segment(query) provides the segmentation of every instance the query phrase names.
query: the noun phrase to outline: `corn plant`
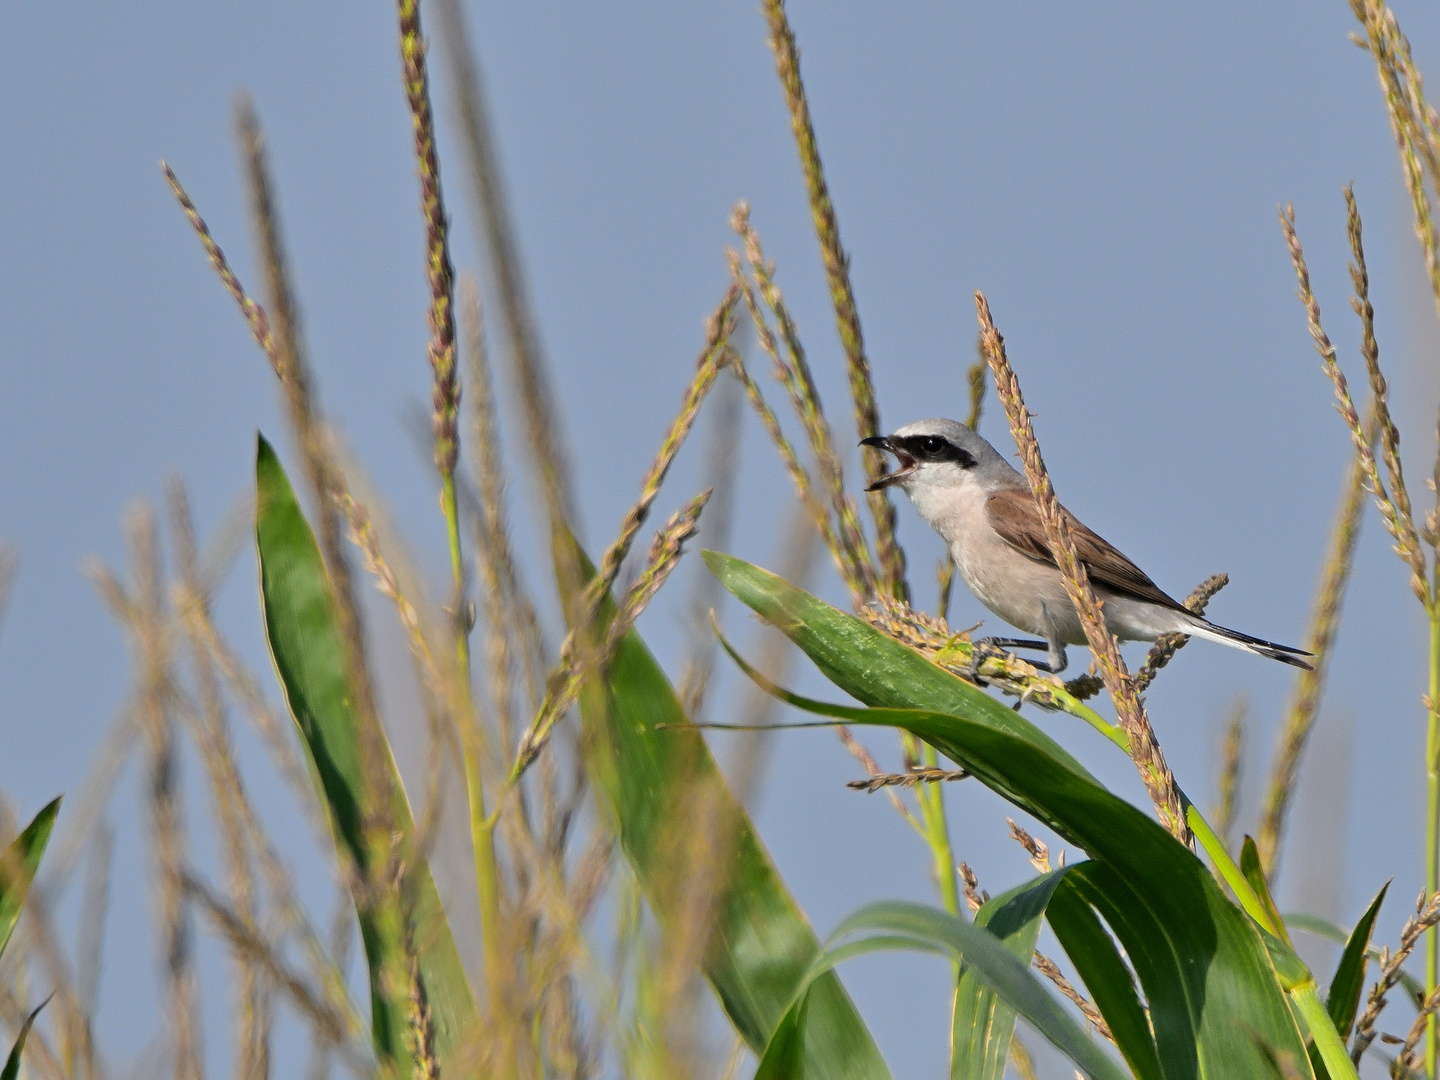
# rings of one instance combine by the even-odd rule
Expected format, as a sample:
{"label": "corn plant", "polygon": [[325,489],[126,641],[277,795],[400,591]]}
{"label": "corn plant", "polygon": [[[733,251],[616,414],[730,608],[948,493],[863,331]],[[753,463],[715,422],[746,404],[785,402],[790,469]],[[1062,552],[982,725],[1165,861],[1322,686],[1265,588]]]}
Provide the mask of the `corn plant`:
{"label": "corn plant", "polygon": [[[1006,346],[984,294],[975,294],[980,357],[965,375],[972,429],[993,386],[1096,666],[1067,682],[946,624],[954,565],[938,566],[939,614],[920,611],[878,449],[862,450],[863,497],[847,486],[843,435],[826,414],[800,333],[746,204],[735,207],[729,281],[704,326],[689,383],[614,539],[593,557],[576,538],[572,478],[473,56],[457,0],[437,0],[467,189],[483,226],[479,256],[492,300],[455,267],[419,0],[396,0],[400,85],[412,118],[427,279],[433,480],[445,526],[448,580],[434,599],[325,412],[308,360],[261,123],[245,101],[236,116],[264,291],[251,295],[174,171],[163,174],[280,385],[293,461],[262,435],[242,531],[254,538],[265,636],[283,709],[214,622],[210,600],[237,546],[230,532],[203,550],[181,484],[172,486],[167,528],[175,571],[167,581],[158,517],[144,508],[129,519],[130,577],[94,565],[91,575],[134,647],[137,686],[106,762],[144,746],[167,1001],[165,1068],[184,1080],[202,1077],[190,922],[196,917],[231,950],[237,1077],[269,1077],[276,1010],[288,1010],[311,1032],[311,1074],[374,1077],[733,1077],[753,1057],[756,1079],[881,1080],[891,1074],[838,972],[847,959],[886,949],[937,954],[954,971],[949,1075],[961,1080],[1035,1075],[1020,1019],[1090,1078],[1357,1078],[1389,998],[1399,987],[1418,1014],[1386,1065],[1394,1077],[1435,1076],[1440,995],[1440,506],[1416,521],[1381,372],[1357,198],[1346,188],[1353,296],[1370,399],[1358,407],[1322,321],[1291,209],[1280,216],[1308,325],[1354,445],[1305,643],[1316,665],[1296,678],[1256,838],[1230,843],[1242,718],[1231,722],[1218,810],[1208,817],[1175,781],[1142,696],[1187,639],[1163,637],[1133,672],[1106,628],[1053,486]],[[1385,885],[1352,929],[1279,913],[1271,893],[1299,768],[1320,703],[1367,497],[1373,497],[1429,620],[1427,885],[1394,950],[1371,943]],[[727,783],[708,747],[702,728],[832,730],[867,773],[854,787],[882,793],[915,829],[932,867],[938,903],[878,902],[850,915],[822,941],[788,891],[745,808],[756,750]],[[20,974],[2,981],[0,1008],[18,1034],[3,1073],[96,1078],[108,1070],[90,1035],[96,946],[84,945],[78,974],[52,938],[48,889],[30,888],[59,800],[19,834],[0,869],[0,949],[29,901],[22,960],[54,981],[56,1005],[38,1027]],[[783,0],[763,0],[763,16],[793,129],[844,358],[857,442],[883,433],[854,289]],[[1364,46],[1376,63],[1439,312],[1440,246],[1431,209],[1440,192],[1440,125],[1395,18],[1380,0],[1351,0]],[[330,935],[305,908],[255,809],[233,752],[231,712],[251,723],[311,817],[346,899]],[[725,554],[740,411],[747,407],[770,436],[797,498],[779,574]],[[991,896],[953,849],[945,785],[968,777],[1084,855],[1065,862],[1012,818],[1036,874]],[[376,588],[403,632],[424,704],[428,757],[423,785],[403,781],[376,688],[361,589]],[[684,667],[669,676],[634,627],[673,572],[703,518],[710,530]],[[432,868],[447,778],[463,789],[480,947],[455,933]],[[775,646],[753,661],[709,619],[725,589],[859,705],[803,698],[785,689],[791,652]],[[517,552],[501,426],[515,423],[563,624],[552,625]],[[174,774],[181,732],[198,750],[220,830],[224,881],[208,881],[192,866]],[[55,868],[56,886],[88,855],[87,926],[103,912],[109,843],[99,812],[117,763],[97,778]],[[1081,721],[1096,733],[1094,754],[1126,754],[1152,805],[1125,802],[1031,718],[1038,712]],[[685,500],[638,551],[670,468],[709,408],[713,483]],[[731,719],[710,723],[710,677],[719,662],[733,662],[757,688]],[[1334,972],[1312,972],[1292,947],[1298,929],[1343,943]],[[805,589],[817,545],[850,595],[847,613]],[[893,730],[906,768],[883,773],[859,734]],[[348,940],[358,928],[366,985],[346,983]],[[1227,580],[1217,574],[1185,600],[1198,615]],[[712,997],[729,1025],[727,1056],[705,1016]],[[510,404],[497,391],[491,339],[516,391]],[[771,371],[793,418],[778,413],[756,361]],[[777,703],[815,718],[777,725]],[[1417,948],[1426,959],[1423,981],[1404,968]],[[1048,926],[1062,953],[1037,951]]]}

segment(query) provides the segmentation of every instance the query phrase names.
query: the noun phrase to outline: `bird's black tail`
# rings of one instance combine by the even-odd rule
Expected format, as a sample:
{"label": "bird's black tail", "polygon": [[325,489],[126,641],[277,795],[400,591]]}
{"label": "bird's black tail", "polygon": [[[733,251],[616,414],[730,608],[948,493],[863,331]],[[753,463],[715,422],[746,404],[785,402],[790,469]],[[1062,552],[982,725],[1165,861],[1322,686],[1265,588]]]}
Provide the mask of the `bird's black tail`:
{"label": "bird's black tail", "polygon": [[1263,656],[1306,670],[1315,670],[1310,660],[1314,655],[1306,651],[1263,640],[1226,628],[1219,626],[1197,617],[1189,633],[1193,636],[1201,637]]}

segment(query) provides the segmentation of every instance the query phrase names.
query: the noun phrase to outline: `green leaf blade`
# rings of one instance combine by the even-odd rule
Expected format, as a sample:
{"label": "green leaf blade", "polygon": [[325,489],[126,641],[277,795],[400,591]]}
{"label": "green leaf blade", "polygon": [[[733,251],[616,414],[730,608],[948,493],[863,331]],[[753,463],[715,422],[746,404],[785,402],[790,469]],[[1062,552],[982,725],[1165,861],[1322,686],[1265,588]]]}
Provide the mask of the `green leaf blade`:
{"label": "green leaf blade", "polygon": [[[329,579],[315,538],[273,447],[261,436],[257,444],[256,473],[257,490],[256,529],[262,604],[267,640],[280,685],[304,746],[320,802],[327,809],[337,845],[342,845],[357,866],[366,867],[369,857],[363,833],[362,808],[365,788],[361,762],[359,719],[353,705],[341,641],[336,625]],[[475,1038],[479,1022],[475,1001],[428,865],[413,848],[415,824],[388,744],[380,732],[387,781],[392,794],[391,823],[407,848],[409,912],[420,974],[431,1009],[437,1054],[443,1068]],[[373,1043],[380,1060],[409,1061],[409,1003],[407,987],[391,985],[386,972],[409,970],[394,933],[386,931],[386,920],[373,899],[356,903],[370,977]]]}
{"label": "green leaf blade", "polygon": [[[706,559],[728,589],[794,640],[838,686],[865,702],[884,700],[897,707],[855,709],[784,696],[792,705],[849,722],[904,728],[966,767],[978,780],[1092,856],[1083,876],[1093,886],[1084,896],[1110,926],[1131,959],[1150,1006],[1158,1059],[1166,1080],[1265,1075],[1269,1054],[1295,1061],[1303,1076],[1311,1076],[1303,1038],[1268,952],[1253,921],[1227,899],[1201,861],[1147,815],[1110,793],[1044,734],[1018,717],[1007,723],[996,710],[1011,711],[907,648],[762,570],[729,557],[713,555]],[[912,680],[893,677],[899,671],[915,672]]]}
{"label": "green leaf blade", "polygon": [[[623,637],[604,683],[591,679],[581,693],[580,709],[592,755],[590,765],[614,817],[622,847],[657,918],[672,925],[680,917],[667,877],[666,849],[696,792],[705,792],[707,813],[730,823],[730,872],[715,903],[712,936],[701,967],[737,1032],[757,1054],[763,1054],[773,1035],[789,1040],[790,1070],[775,1075],[832,1080],[889,1080],[889,1072],[869,1032],[834,972],[817,977],[807,996],[801,1027],[789,1011],[821,947],[803,913],[790,895],[743,808],[732,796],[699,730],[691,724],[665,674],[635,631]],[[588,580],[594,569],[572,537],[556,533],[557,564],[566,545]],[[603,625],[614,613],[608,601],[598,615]]]}
{"label": "green leaf blade", "polygon": [[[962,960],[957,985],[952,1019],[951,1080],[1003,1080],[1017,1014],[1013,1005],[999,997],[981,973]],[[1047,907],[1066,871],[1061,869],[1019,886],[983,904],[976,913],[974,924],[990,931],[1021,963],[1030,964]]]}
{"label": "green leaf blade", "polygon": [[18,1080],[20,1066],[24,1047],[31,1029],[39,1014],[50,1001],[49,996],[27,1016],[20,1029],[4,1067],[0,1072],[0,1080]]}
{"label": "green leaf blade", "polygon": [[1367,956],[1374,925],[1389,886],[1388,881],[1375,896],[1347,939],[1335,974],[1331,981],[1326,1000],[1326,1009],[1341,1039],[1348,1038],[1353,1025],[1363,989]]}
{"label": "green leaf blade", "polygon": [[12,843],[0,864],[0,954],[4,951],[17,923],[36,872],[52,832],[61,803],[61,797],[57,797],[43,808]]}
{"label": "green leaf blade", "polygon": [[1288,945],[1288,932],[1284,928],[1284,922],[1271,896],[1264,868],[1261,862],[1257,844],[1251,836],[1246,835],[1243,842],[1239,869],[1258,899],[1272,926],[1285,936]]}
{"label": "green leaf blade", "polygon": [[[917,946],[946,951],[1011,1010],[1010,1026],[1013,1031],[1014,1014],[1022,1015],[1046,1038],[1089,1075],[1099,1080],[1123,1080],[1124,1073],[1086,1034],[1032,972],[1029,963],[1034,939],[1022,959],[1017,954],[1059,882],[1073,867],[1056,871],[1009,893],[991,914],[1000,919],[1001,936],[990,927],[974,925],[945,911],[910,902],[892,901],[869,905],[842,922],[832,940],[862,931],[882,931],[888,936],[909,937]],[[1008,1053],[1009,1038],[1006,1034],[1002,1053]]]}
{"label": "green leaf blade", "polygon": [[1093,908],[1085,901],[1075,883],[1065,882],[1057,890],[1046,911],[1048,921],[1083,982],[1093,1002],[1106,1020],[1124,1058],[1140,1080],[1161,1080],[1162,1072],[1154,1039],[1131,972],[1126,966],[1113,940]]}
{"label": "green leaf blade", "polygon": [[[923,708],[943,713],[961,712],[982,723],[1044,747],[1053,758],[1081,775],[1089,775],[1082,765],[1049,736],[1001,702],[889,638],[866,623],[837,610],[764,569],[718,552],[706,551],[702,555],[708,567],[735,596],[791,638],[835,685],[870,707]],[[856,665],[856,658],[864,656],[864,664]]]}

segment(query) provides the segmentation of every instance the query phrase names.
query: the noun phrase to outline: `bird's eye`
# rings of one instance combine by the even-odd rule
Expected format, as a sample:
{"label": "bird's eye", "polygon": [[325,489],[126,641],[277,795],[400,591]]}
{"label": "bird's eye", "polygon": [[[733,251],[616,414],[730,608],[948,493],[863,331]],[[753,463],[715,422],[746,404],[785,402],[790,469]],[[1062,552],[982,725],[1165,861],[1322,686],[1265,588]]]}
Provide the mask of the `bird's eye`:
{"label": "bird's eye", "polygon": [[933,436],[928,436],[923,439],[921,445],[922,452],[928,456],[937,456],[941,454],[945,447],[945,440],[939,437]]}

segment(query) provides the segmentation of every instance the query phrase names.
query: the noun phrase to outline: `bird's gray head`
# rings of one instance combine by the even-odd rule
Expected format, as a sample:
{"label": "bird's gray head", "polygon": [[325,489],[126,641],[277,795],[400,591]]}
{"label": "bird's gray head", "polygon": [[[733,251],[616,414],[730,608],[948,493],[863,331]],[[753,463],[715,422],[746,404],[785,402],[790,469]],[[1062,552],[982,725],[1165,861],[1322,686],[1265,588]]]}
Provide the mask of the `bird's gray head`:
{"label": "bird's gray head", "polygon": [[1024,485],[1023,477],[984,439],[969,427],[950,419],[926,419],[907,425],[891,435],[864,439],[861,444],[886,449],[896,457],[899,468],[867,489],[874,490],[896,483],[919,504],[923,496],[976,485],[987,491]]}

